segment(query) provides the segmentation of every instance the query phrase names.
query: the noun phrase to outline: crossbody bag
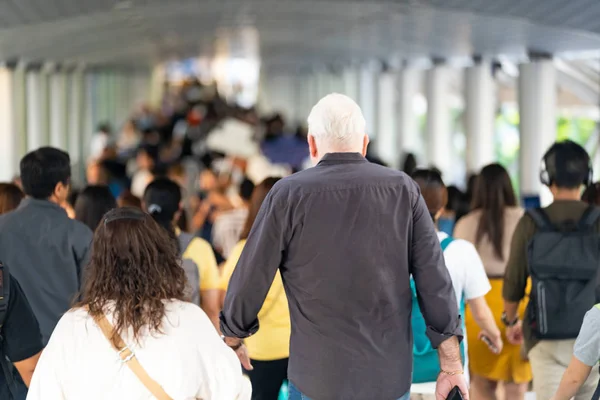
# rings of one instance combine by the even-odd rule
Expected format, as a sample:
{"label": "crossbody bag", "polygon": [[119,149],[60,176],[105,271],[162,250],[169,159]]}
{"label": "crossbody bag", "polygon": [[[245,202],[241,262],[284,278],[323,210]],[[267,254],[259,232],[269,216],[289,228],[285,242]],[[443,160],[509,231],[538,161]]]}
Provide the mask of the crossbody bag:
{"label": "crossbody bag", "polygon": [[[115,332],[113,327],[104,314],[101,314],[95,318],[95,322],[100,328],[102,332],[113,348],[117,351],[122,363],[127,365],[129,368],[156,399],[161,400],[173,400],[156,381],[151,378],[139,362],[134,353],[124,342],[121,336]],[[114,331],[117,346],[115,347],[111,339]]]}

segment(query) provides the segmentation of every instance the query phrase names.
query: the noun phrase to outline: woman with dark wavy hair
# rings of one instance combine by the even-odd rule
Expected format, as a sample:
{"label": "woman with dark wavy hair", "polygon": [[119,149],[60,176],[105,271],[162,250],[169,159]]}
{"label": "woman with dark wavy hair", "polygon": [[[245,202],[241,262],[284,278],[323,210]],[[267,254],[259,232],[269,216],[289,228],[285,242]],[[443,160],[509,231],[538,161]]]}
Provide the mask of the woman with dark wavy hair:
{"label": "woman with dark wavy hair", "polygon": [[238,359],[219,337],[208,318],[200,308],[185,300],[186,279],[176,245],[149,215],[136,208],[120,208],[107,212],[94,235],[91,260],[87,270],[79,303],[61,318],[37,366],[29,393],[29,399],[149,399],[151,394],[157,399],[249,399],[249,384],[242,376]]}

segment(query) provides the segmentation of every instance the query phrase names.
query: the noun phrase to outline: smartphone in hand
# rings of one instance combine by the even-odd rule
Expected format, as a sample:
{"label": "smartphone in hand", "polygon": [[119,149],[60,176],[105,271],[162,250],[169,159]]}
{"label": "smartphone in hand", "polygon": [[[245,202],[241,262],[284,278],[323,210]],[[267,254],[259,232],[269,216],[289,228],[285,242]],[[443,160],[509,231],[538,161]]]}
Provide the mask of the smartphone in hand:
{"label": "smartphone in hand", "polygon": [[495,355],[499,353],[499,350],[487,336],[483,335],[482,337],[481,335],[481,339]]}
{"label": "smartphone in hand", "polygon": [[462,400],[464,399],[462,395],[461,391],[458,386],[455,386],[448,395],[447,400]]}

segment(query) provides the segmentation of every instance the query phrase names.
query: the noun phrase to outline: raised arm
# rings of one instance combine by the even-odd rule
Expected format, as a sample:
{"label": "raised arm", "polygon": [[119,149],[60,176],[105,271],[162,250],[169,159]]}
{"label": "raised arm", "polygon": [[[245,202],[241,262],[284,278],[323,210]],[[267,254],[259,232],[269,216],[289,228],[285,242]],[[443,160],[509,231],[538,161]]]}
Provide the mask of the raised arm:
{"label": "raised arm", "polygon": [[287,242],[287,234],[288,228],[284,225],[286,209],[283,203],[278,200],[277,184],[267,196],[258,214],[240,258],[229,283],[223,310],[220,317],[221,323],[221,331],[225,337],[238,339],[226,341],[231,346],[236,348],[238,340],[249,336],[258,330],[258,323],[257,314],[261,308],[282,260],[283,255]]}

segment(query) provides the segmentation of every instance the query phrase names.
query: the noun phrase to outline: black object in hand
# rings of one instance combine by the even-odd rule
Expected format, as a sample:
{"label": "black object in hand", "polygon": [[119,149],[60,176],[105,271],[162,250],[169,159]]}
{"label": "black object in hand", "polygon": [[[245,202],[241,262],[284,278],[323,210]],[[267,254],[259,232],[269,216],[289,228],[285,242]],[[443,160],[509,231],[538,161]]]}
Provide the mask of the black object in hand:
{"label": "black object in hand", "polygon": [[447,400],[462,400],[464,399],[462,395],[461,391],[458,386],[455,386],[448,395]]}

